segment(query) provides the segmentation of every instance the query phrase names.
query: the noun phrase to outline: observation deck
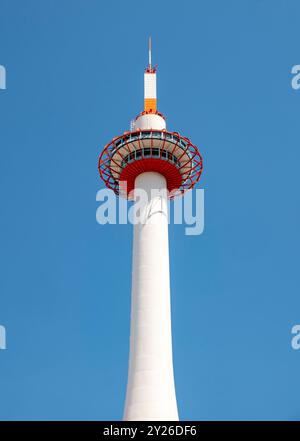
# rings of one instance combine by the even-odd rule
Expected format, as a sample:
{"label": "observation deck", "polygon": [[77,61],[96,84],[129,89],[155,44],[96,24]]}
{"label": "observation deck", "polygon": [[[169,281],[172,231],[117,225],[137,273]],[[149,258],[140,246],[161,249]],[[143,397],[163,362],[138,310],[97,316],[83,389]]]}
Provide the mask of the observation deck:
{"label": "observation deck", "polygon": [[[111,189],[117,194],[131,199],[133,194],[135,178],[143,172],[152,171],[160,173],[166,178],[168,191],[171,192],[171,198],[192,188],[200,178],[203,168],[203,160],[196,146],[194,146],[188,138],[182,136],[177,132],[169,132],[165,130],[149,129],[147,130],[139,130],[131,132],[126,132],[122,135],[113,139],[110,143],[106,145],[99,159],[98,166],[100,175],[107,187]],[[122,191],[126,183],[126,192]]]}

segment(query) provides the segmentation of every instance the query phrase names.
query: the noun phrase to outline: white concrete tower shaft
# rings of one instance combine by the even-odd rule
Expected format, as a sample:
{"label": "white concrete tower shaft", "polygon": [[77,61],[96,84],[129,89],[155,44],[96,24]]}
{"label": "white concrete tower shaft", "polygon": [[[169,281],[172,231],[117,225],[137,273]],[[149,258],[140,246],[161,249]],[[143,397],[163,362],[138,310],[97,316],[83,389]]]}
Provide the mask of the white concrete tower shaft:
{"label": "white concrete tower shaft", "polygon": [[[134,226],[132,281],[130,350],[128,382],[124,416],[124,420],[178,420],[178,415],[174,382],[172,352],[170,293],[168,229],[168,206],[166,190],[166,180],[161,174],[153,172],[141,173],[136,179],[134,187],[146,191],[149,200],[141,204],[141,199],[136,201],[143,214],[143,221]],[[161,194],[152,194],[154,189]]]}

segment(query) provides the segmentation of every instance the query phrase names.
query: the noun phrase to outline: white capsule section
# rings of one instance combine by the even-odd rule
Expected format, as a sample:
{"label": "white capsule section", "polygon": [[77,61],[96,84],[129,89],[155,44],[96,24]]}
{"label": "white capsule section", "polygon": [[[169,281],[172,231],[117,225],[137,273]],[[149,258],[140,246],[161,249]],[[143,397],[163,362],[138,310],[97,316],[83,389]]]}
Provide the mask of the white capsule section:
{"label": "white capsule section", "polygon": [[148,112],[155,112],[157,109],[156,82],[156,72],[154,71],[148,72],[150,71],[146,71],[144,75],[144,110]]}
{"label": "white capsule section", "polygon": [[161,116],[157,114],[153,113],[154,114],[151,113],[147,114],[142,114],[138,116],[134,122],[134,129],[147,130],[152,129],[161,130],[165,130],[166,128],[166,123],[165,119]]}
{"label": "white capsule section", "polygon": [[155,99],[157,98],[156,93],[156,73],[149,73],[145,72],[144,77],[144,98],[147,99]]}
{"label": "white capsule section", "polygon": [[[135,195],[142,221],[134,226],[133,256],[131,313],[130,350],[128,381],[124,416],[124,420],[143,421],[173,421],[178,420],[178,415],[173,372],[170,301],[169,258],[168,233],[168,209],[165,178],[157,172],[147,172],[139,175],[135,182],[135,189],[143,189],[149,200],[141,199],[136,191]],[[156,194],[150,192],[154,189]]]}

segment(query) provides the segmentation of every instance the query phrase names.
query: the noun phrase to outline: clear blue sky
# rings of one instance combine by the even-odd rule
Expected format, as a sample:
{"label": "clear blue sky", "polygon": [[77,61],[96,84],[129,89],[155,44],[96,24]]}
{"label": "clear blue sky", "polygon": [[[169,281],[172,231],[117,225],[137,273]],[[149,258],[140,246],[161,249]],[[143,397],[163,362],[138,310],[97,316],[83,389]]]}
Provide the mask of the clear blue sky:
{"label": "clear blue sky", "polygon": [[291,350],[291,326],[300,323],[299,270],[299,173],[300,153],[299,132],[300,92],[291,88],[291,67],[300,63],[299,36],[300,3],[296,0],[280,0],[132,1],[63,0],[58,2],[42,0],[0,0],[0,63],[7,69],[7,91],[0,91],[0,201],[0,323],[7,328],[7,351],[0,351],[0,419],[121,419],[126,385],[129,335],[131,226],[99,226],[95,219],[97,190],[102,187],[97,170],[98,153],[110,139],[128,129],[130,119],[142,110],[143,88],[143,70],[146,64],[147,36],[151,33],[153,42],[153,61],[159,65],[158,78],[159,109],[167,116],[168,128],[190,137],[203,153],[205,168],[200,186],[206,190],[205,233],[200,236],[184,236],[184,226],[170,226],[174,363],[180,419],[300,419],[300,351]]}

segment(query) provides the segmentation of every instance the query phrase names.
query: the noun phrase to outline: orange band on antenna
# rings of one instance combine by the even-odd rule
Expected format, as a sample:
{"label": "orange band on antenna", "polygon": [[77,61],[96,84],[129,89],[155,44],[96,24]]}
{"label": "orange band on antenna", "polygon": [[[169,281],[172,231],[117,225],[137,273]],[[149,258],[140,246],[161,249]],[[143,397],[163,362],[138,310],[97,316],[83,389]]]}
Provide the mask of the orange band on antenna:
{"label": "orange band on antenna", "polygon": [[156,99],[154,98],[145,98],[144,101],[144,110],[149,112],[150,111],[151,111],[155,112],[157,110]]}

